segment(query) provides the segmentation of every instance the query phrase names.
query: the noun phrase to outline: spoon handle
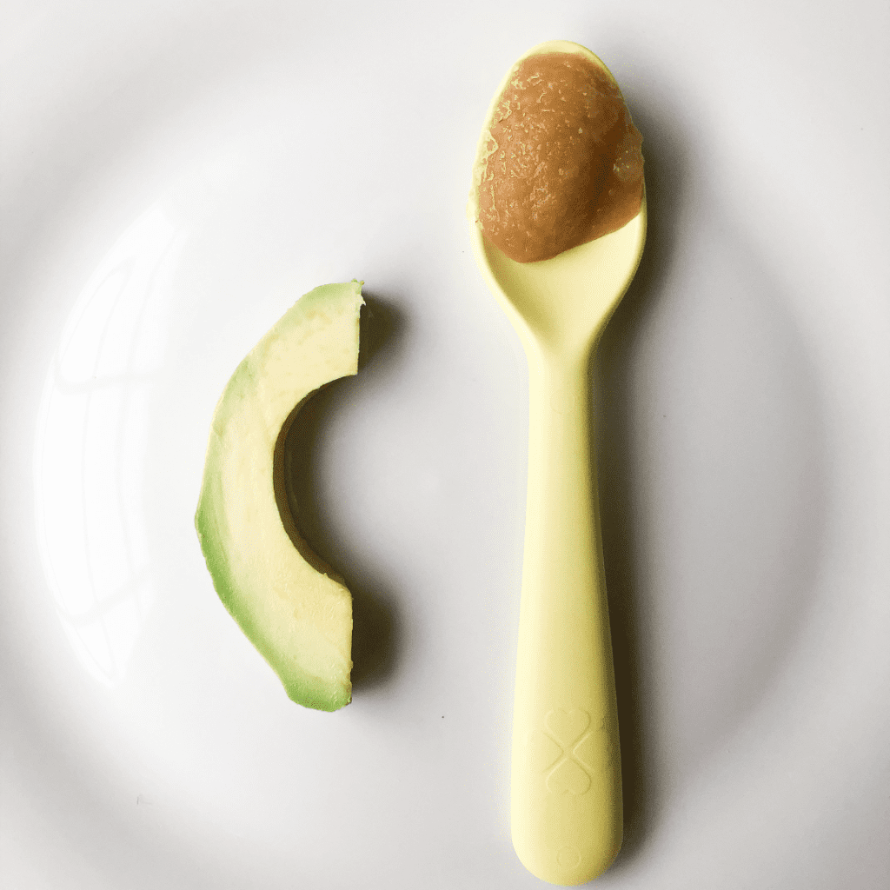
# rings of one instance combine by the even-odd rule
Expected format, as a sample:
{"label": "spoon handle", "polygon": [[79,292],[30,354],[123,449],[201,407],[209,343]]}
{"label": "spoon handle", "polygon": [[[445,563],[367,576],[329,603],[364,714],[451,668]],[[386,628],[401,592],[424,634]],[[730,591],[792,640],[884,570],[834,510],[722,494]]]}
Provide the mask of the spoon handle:
{"label": "spoon handle", "polygon": [[525,866],[538,877],[555,884],[572,885],[587,882],[607,869],[616,855],[622,840],[622,798],[613,664],[602,558],[599,511],[591,438],[587,355],[567,356],[532,350],[529,355],[530,418],[527,511],[514,712],[511,819],[514,848]]}

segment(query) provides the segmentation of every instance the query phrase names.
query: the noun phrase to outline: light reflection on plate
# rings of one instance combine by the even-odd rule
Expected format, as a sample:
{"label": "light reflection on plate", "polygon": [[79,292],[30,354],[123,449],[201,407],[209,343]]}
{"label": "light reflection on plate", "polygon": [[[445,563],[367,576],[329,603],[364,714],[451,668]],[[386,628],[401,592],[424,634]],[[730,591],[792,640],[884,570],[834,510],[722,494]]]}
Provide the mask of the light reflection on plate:
{"label": "light reflection on plate", "polygon": [[36,511],[41,558],[63,627],[81,663],[95,678],[110,686],[119,683],[154,597],[144,518],[145,479],[144,475],[149,389],[153,374],[161,367],[165,348],[165,318],[168,308],[168,277],[183,243],[183,233],[156,203],[130,226],[101,262],[75,302],[48,372],[40,409],[35,451]]}

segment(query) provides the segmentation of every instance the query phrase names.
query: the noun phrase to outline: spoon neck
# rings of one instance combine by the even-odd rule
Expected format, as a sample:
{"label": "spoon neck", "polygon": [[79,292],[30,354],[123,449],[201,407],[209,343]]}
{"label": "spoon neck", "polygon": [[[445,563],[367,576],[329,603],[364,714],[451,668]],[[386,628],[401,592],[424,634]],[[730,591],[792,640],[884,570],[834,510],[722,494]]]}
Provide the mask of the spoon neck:
{"label": "spoon neck", "polygon": [[590,456],[591,416],[589,371],[591,355],[586,351],[577,353],[541,351],[529,356],[530,464],[549,467],[546,485],[551,487],[559,478],[571,487],[588,488],[593,481],[590,472]]}
{"label": "spoon neck", "polygon": [[592,356],[590,344],[582,344],[570,349],[562,345],[558,348],[539,343],[535,349],[528,350],[530,397],[533,405],[546,412],[586,414],[588,407],[590,365]]}

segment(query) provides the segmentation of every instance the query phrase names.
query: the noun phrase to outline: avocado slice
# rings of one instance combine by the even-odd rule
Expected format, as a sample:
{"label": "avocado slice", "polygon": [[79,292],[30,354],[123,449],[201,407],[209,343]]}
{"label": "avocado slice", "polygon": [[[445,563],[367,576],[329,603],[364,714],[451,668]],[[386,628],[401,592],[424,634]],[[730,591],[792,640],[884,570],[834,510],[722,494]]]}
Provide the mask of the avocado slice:
{"label": "avocado slice", "polygon": [[279,676],[290,699],[304,706],[326,711],[337,710],[351,701],[352,596],[339,578],[313,553],[299,534],[285,500],[281,454],[287,433],[305,400],[323,385],[358,371],[361,281],[317,287],[298,300],[242,361],[227,384],[214,413],[195,523],[201,547],[218,596],[240,627]]}

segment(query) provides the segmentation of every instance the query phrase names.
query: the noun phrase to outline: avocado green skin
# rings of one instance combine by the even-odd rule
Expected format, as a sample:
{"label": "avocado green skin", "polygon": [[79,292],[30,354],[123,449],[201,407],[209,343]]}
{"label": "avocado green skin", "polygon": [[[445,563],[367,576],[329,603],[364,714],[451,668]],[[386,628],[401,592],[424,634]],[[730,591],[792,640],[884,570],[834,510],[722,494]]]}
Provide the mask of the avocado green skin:
{"label": "avocado green skin", "polygon": [[[348,660],[352,629],[351,596],[342,583],[312,566],[320,563],[277,509],[273,477],[274,454],[283,426],[298,417],[299,407],[322,385],[357,371],[361,282],[317,287],[295,303],[238,366],[222,394],[214,413],[195,521],[196,530],[212,581],[222,603],[280,678],[290,699],[306,707],[326,711],[336,710],[351,702],[350,659],[336,680],[325,676],[330,659],[313,665],[312,654],[302,650],[288,623],[287,608],[280,604],[290,596],[295,604],[336,616],[324,619],[344,638],[340,647]],[[261,505],[271,553],[249,552],[260,549],[263,536],[233,535],[230,505],[237,499]],[[245,430],[261,444],[243,465],[233,463],[232,450],[237,447]],[[298,570],[292,574],[301,587],[282,596],[275,588],[281,563]],[[272,374],[272,367],[281,369],[282,349],[285,354],[284,373]],[[291,378],[277,389],[276,378]],[[335,320],[326,330],[325,322]]]}

